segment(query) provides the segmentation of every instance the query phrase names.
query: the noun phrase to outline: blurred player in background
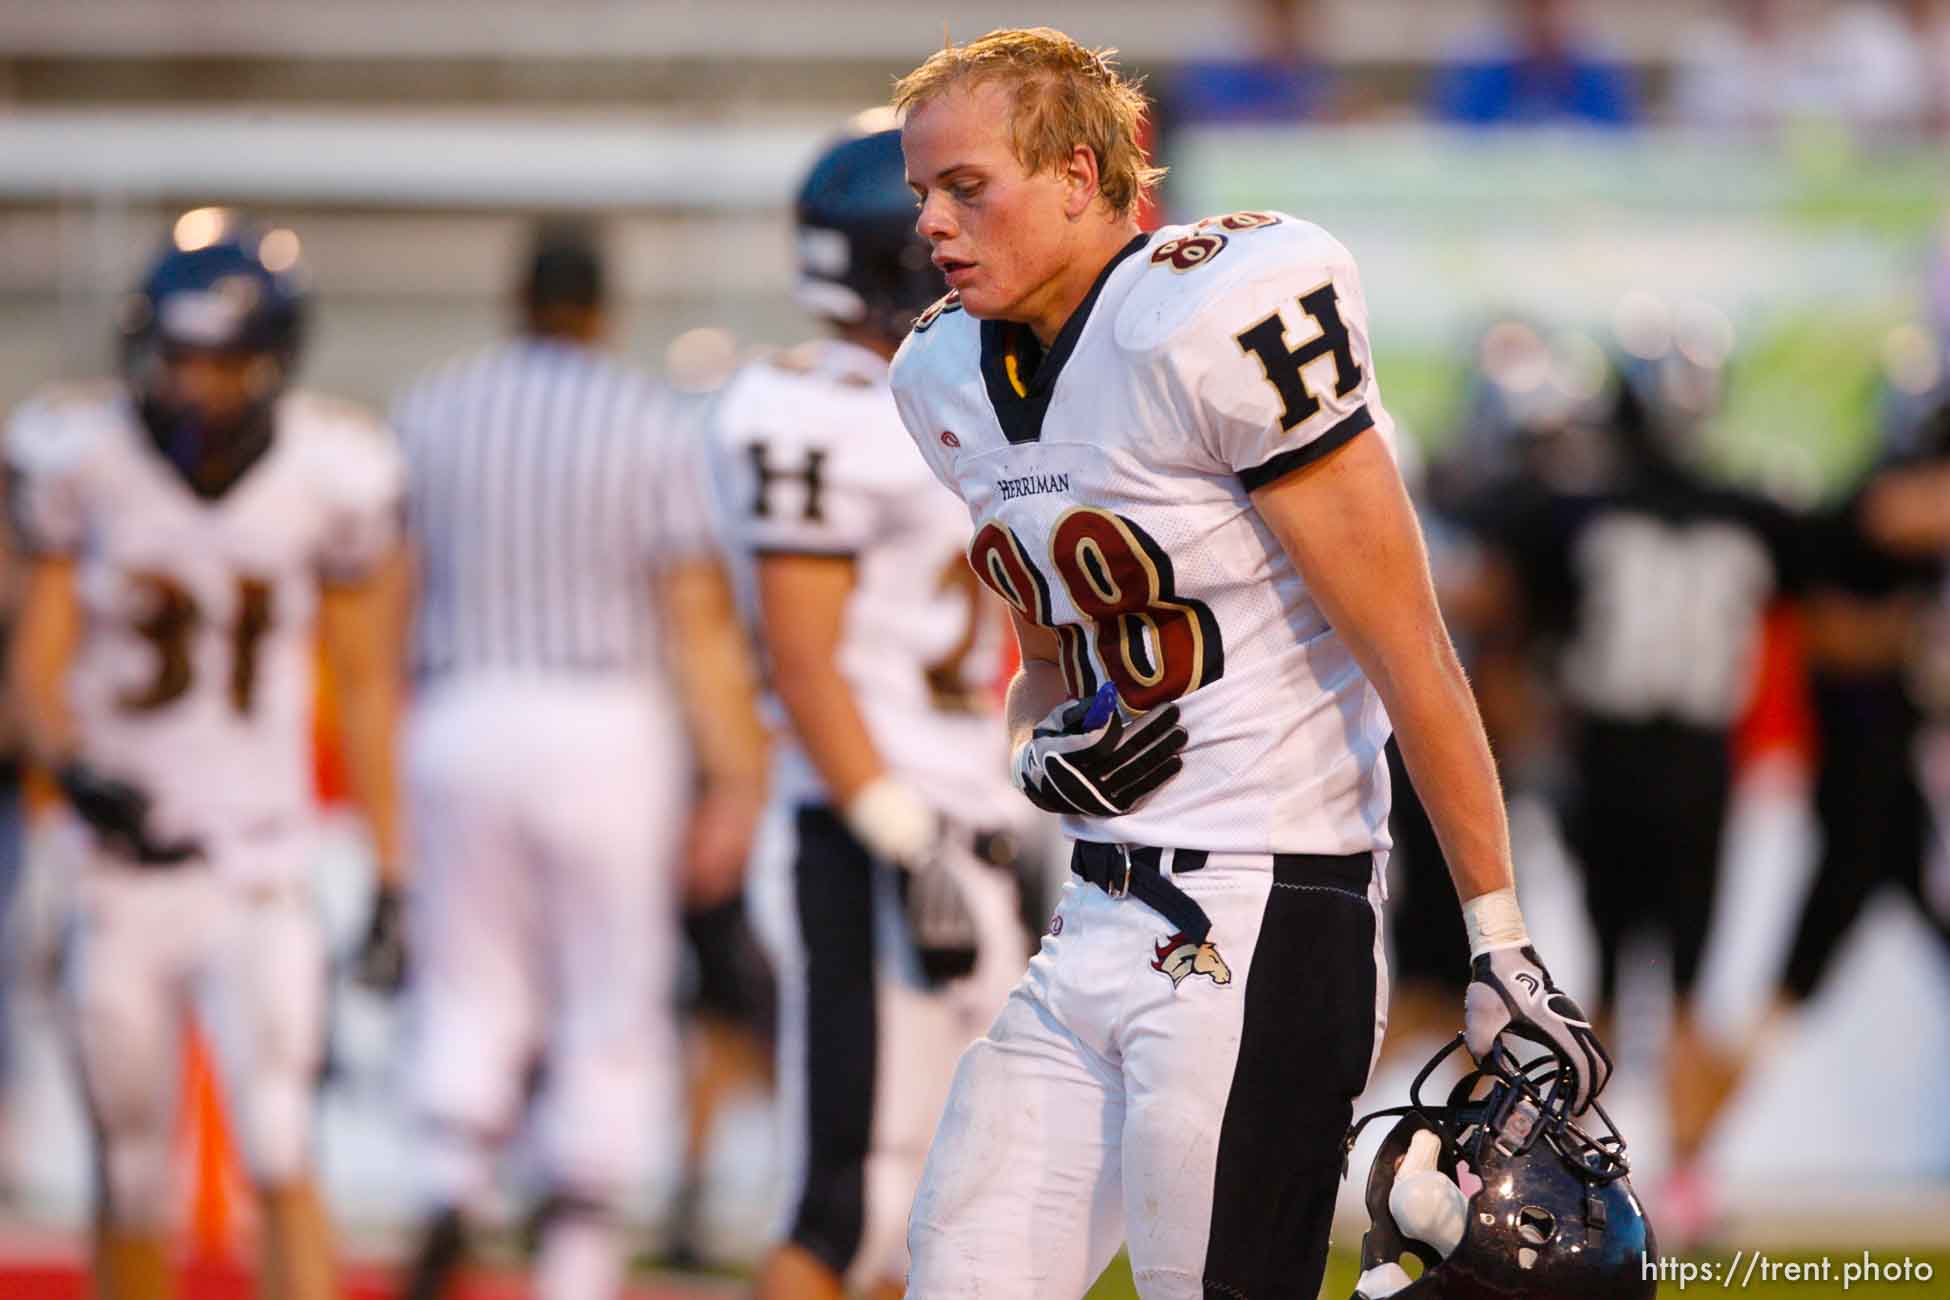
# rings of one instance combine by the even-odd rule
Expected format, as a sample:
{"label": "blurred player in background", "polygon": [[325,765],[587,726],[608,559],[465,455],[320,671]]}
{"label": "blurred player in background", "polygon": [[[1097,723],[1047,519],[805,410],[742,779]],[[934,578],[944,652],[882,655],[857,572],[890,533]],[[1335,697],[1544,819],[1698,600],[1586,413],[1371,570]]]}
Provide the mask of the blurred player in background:
{"label": "blurred player in background", "polygon": [[263,1205],[264,1291],[287,1300],[323,1300],[334,1293],[326,1218],[311,1182],[311,1115],[325,1029],[326,953],[311,889],[313,644],[320,637],[341,706],[346,756],[385,877],[399,864],[394,768],[402,463],[387,432],[358,409],[286,389],[300,353],[305,300],[297,237],[288,230],[261,231],[215,209],[188,212],[122,315],[122,382],[51,391],[17,411],[7,437],[16,531],[32,555],[11,681],[33,753],[66,795],[78,856],[70,979],[87,1106],[101,1147],[97,1269],[103,1293],[115,1300],[147,1300],[169,1289],[165,1236],[178,1196],[171,1170],[183,1022],[193,1006],[208,1019]]}
{"label": "blurred player in background", "polygon": [[[1473,689],[1504,787],[1513,799],[1535,781],[1549,726],[1522,629],[1501,615],[1509,600],[1500,569],[1480,563],[1480,545],[1460,521],[1471,503],[1489,493],[1508,498],[1560,481],[1565,445],[1574,439],[1575,399],[1558,384],[1552,346],[1529,320],[1508,317],[1492,321],[1474,341],[1463,420],[1418,484],[1405,470],[1428,542],[1432,572]],[[1468,969],[1466,939],[1454,925],[1454,890],[1432,826],[1410,779],[1396,742],[1387,748],[1392,803],[1388,906],[1391,994],[1385,1055],[1428,1056],[1427,1035],[1453,1033],[1454,1008],[1464,995]]]}
{"label": "blurred player in background", "polygon": [[1708,1219],[1693,1166],[1733,1076],[1733,1060],[1700,1026],[1692,1003],[1721,874],[1721,852],[1733,782],[1733,729],[1752,695],[1765,614],[1774,600],[1797,589],[1803,577],[1801,528],[1785,511],[1762,499],[1712,483],[1697,465],[1703,426],[1719,408],[1722,359],[1670,341],[1655,359],[1624,362],[1607,424],[1611,466],[1599,484],[1569,491],[1547,480],[1526,480],[1479,501],[1470,514],[1508,574],[1509,607],[1493,612],[1491,622],[1519,625],[1558,653],[1555,670],[1572,783],[1564,816],[1567,843],[1583,867],[1589,915],[1600,941],[1602,1024],[1614,1011],[1626,941],[1648,931],[1666,944],[1677,1003],[1666,1062],[1676,1170],[1661,1227],[1678,1237],[1696,1234]]}
{"label": "blurred player in background", "polygon": [[1773,1020],[1777,1023],[1814,995],[1869,901],[1885,886],[1901,890],[1950,946],[1950,897],[1929,887],[1930,860],[1942,852],[1924,779],[1932,735],[1950,715],[1950,622],[1943,603],[1944,558],[1933,543],[1913,548],[1877,540],[1874,514],[1881,489],[1950,466],[1950,381],[1944,381],[1918,401],[1884,402],[1884,456],[1842,507],[1824,538],[1805,617],[1819,755],[1814,801],[1823,850],[1787,956]]}
{"label": "blurred player in background", "polygon": [[780,1075],[791,1193],[785,1238],[762,1265],[757,1294],[765,1300],[841,1297],[850,1287],[899,1296],[906,1273],[906,1216],[957,1056],[995,1013],[1027,958],[1010,866],[1023,811],[1004,777],[1004,739],[993,689],[1001,670],[1002,609],[981,589],[966,561],[967,516],[915,455],[888,390],[888,363],[911,322],[942,289],[914,223],[896,130],[863,128],[826,151],[803,183],[796,210],[801,303],[830,322],[829,336],[752,364],[726,388],[714,421],[724,499],[753,587],[772,691],[794,735],[777,753],[772,805],[754,864],[754,912],[774,952],[781,985]]}
{"label": "blurred player in background", "polygon": [[536,1290],[542,1300],[593,1300],[616,1293],[625,1261],[615,1211],[674,1131],[679,1099],[672,1001],[681,866],[700,879],[736,878],[762,798],[764,740],[752,702],[753,680],[706,512],[706,479],[660,388],[606,357],[605,273],[589,233],[562,227],[540,232],[521,286],[519,337],[435,370],[405,392],[396,410],[410,465],[409,527],[419,571],[411,654],[418,687],[407,749],[407,781],[422,863],[409,908],[416,1028],[412,1073],[429,1218],[409,1289],[415,1300],[446,1294],[473,1219],[491,1196],[497,1147],[518,1121],[532,1063],[542,1067],[536,1120],[547,1179]]}
{"label": "blurred player in background", "polygon": [[[1468,521],[1487,502],[1498,512],[1520,513],[1545,497],[1592,491],[1610,464],[1597,423],[1608,365],[1599,346],[1578,331],[1549,332],[1522,315],[1493,318],[1474,339],[1461,422],[1429,470],[1422,517],[1436,579],[1510,802],[1549,791],[1556,778],[1557,741],[1553,692],[1535,663],[1541,647],[1508,612],[1516,597],[1514,576],[1508,565],[1483,563],[1483,545]],[[1390,745],[1393,834],[1389,905],[1394,960],[1388,1052],[1417,1052],[1416,1032],[1448,1025],[1461,990],[1455,960],[1460,944],[1448,906],[1451,887],[1395,747]]]}

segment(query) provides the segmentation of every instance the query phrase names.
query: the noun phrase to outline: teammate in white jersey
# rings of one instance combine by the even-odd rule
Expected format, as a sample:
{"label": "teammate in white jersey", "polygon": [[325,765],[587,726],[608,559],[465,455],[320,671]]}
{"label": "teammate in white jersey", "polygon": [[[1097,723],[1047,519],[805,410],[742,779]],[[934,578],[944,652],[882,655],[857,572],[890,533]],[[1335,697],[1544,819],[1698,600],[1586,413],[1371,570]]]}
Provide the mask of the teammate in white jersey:
{"label": "teammate in white jersey", "polygon": [[386,874],[398,863],[393,761],[397,692],[398,514],[404,469],[385,430],[356,408],[285,390],[300,341],[304,292],[291,231],[260,232],[212,209],[189,213],[123,314],[124,381],[44,394],[16,412],[6,439],[16,528],[33,555],[11,682],[37,759],[56,774],[68,799],[76,900],[69,980],[87,1103],[101,1148],[98,1270],[105,1295],[140,1300],[167,1292],[165,1235],[175,1199],[170,1169],[183,1019],[195,1006],[212,1030],[250,1169],[263,1197],[266,1295],[302,1300],[333,1294],[325,1214],[311,1186],[311,1112],[324,1035],[326,955],[312,897],[314,643],[321,637],[341,711],[348,764]]}
{"label": "teammate in white jersey", "polygon": [[1028,957],[1008,857],[1025,808],[1005,779],[1006,739],[992,692],[1002,670],[1003,613],[967,567],[967,515],[914,455],[887,387],[888,361],[911,321],[941,287],[915,232],[897,130],[850,135],[820,157],[797,202],[801,302],[833,323],[832,336],[750,365],[724,392],[712,423],[727,516],[770,666],[770,686],[794,737],[776,749],[772,804],[752,870],[753,919],[774,955],[781,985],[780,1070],[792,1191],[781,1242],[760,1270],[761,1300],[840,1298],[848,1285],[898,1296],[906,1270],[905,1219],[958,1054],[995,1015]]}
{"label": "teammate in white jersey", "polygon": [[1349,252],[1321,229],[1282,214],[1247,212],[1141,235],[1132,212],[1154,172],[1136,141],[1144,100],[1104,57],[1049,29],[1003,31],[940,51],[897,85],[908,179],[951,294],[922,318],[894,363],[893,388],[907,428],[932,468],[970,507],[976,572],[1011,603],[1025,662],[1008,698],[1014,781],[1038,805],[1067,813],[1075,870],[1039,955],[991,1030],[963,1056],[912,1214],[910,1296],[1078,1297],[1125,1239],[1143,1296],[1313,1297],[1320,1283],[1351,1101],[1366,1085],[1386,1015],[1379,923],[1389,797],[1382,748],[1393,724],[1464,901],[1474,961],[1465,1017],[1471,1051],[1490,1061],[1505,1029],[1551,1047],[1581,1111],[1610,1070],[1581,1012],[1555,987],[1529,944],[1514,892],[1504,812],[1479,718],[1435,606],[1418,527],[1386,443],[1361,287]]}

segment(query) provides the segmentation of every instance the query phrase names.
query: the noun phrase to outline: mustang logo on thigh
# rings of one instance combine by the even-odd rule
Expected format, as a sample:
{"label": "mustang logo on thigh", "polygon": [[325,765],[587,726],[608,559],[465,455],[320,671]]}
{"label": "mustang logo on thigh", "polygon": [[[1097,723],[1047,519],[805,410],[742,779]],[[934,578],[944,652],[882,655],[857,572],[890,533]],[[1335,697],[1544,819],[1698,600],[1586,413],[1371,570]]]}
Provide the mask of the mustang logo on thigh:
{"label": "mustang logo on thigh", "polygon": [[1218,985],[1229,985],[1232,977],[1229,966],[1214,944],[1209,941],[1195,944],[1188,936],[1181,932],[1160,941],[1156,946],[1151,968],[1166,975],[1176,988],[1189,974],[1205,975]]}

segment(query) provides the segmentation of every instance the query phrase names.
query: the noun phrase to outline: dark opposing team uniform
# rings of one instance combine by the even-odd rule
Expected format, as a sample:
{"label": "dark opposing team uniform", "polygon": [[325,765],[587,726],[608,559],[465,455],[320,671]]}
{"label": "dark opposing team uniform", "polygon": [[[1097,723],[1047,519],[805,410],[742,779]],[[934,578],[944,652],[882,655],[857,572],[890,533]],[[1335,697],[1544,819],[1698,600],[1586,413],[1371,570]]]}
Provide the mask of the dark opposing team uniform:
{"label": "dark opposing team uniform", "polygon": [[[1926,722],[1909,672],[1901,665],[1848,666],[1816,663],[1808,679],[1819,744],[1814,801],[1823,851],[1798,923],[1782,981],[1782,992],[1800,1002],[1817,990],[1840,943],[1852,929],[1870,896],[1885,884],[1897,885],[1917,901],[1920,910],[1950,942],[1950,918],[1935,911],[1924,898],[1923,871],[1930,844],[1931,815],[1917,769],[1917,744]],[[1860,602],[1938,599],[1944,577],[1943,563],[1934,559],[1898,559],[1879,550],[1862,534],[1853,500],[1823,528],[1818,562],[1810,573],[1811,588]]]}
{"label": "dark opposing team uniform", "polygon": [[1761,499],[1706,484],[1675,467],[1645,468],[1607,493],[1575,496],[1524,488],[1521,499],[1471,511],[1482,533],[1505,553],[1520,582],[1536,628],[1557,642],[1559,686],[1571,727],[1567,742],[1575,778],[1563,813],[1567,841],[1584,866],[1589,910],[1602,947],[1602,1000],[1613,997],[1620,942],[1636,928],[1663,931],[1670,939],[1673,982],[1683,997],[1696,981],[1713,906],[1732,778],[1732,730],[1752,691],[1765,611],[1776,597],[1804,580],[1798,529],[1789,514]]}

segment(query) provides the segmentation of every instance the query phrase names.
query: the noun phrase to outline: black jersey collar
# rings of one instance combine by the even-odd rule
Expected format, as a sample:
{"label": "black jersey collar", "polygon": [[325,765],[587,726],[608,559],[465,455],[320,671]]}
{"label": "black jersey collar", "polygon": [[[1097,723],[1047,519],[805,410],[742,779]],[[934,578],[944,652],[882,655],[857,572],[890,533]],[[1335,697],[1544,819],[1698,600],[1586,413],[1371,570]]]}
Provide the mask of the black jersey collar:
{"label": "black jersey collar", "polygon": [[1043,353],[1030,329],[1015,322],[981,321],[981,369],[990,399],[1006,438],[1012,445],[1040,440],[1043,422],[1057,380],[1111,274],[1125,260],[1148,243],[1152,235],[1142,232],[1122,247],[1102,269],[1083,300],[1066,321],[1047,353]]}

